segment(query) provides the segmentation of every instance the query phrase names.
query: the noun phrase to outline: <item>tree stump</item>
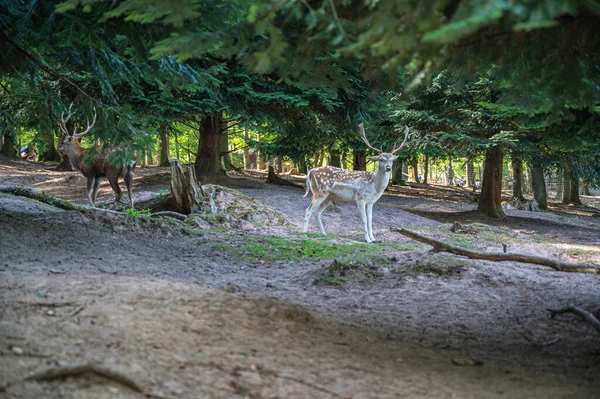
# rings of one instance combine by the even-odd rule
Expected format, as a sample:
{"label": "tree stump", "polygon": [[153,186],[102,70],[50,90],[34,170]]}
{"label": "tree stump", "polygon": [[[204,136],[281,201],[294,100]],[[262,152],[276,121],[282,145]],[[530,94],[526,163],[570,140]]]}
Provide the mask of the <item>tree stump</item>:
{"label": "tree stump", "polygon": [[173,207],[175,211],[184,214],[190,214],[199,210],[202,205],[202,199],[204,196],[201,188],[197,181],[195,171],[193,166],[186,166],[185,171],[178,159],[173,159],[170,164],[171,166],[171,180],[170,185],[173,202]]}

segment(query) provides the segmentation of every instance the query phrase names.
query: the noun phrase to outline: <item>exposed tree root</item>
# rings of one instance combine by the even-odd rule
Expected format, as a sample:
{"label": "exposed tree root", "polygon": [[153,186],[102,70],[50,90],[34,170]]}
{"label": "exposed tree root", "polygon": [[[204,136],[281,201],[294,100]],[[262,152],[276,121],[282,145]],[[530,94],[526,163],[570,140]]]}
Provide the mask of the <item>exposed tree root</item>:
{"label": "exposed tree root", "polygon": [[172,211],[158,211],[160,212],[155,212],[151,214],[151,217],[170,217],[175,218],[181,221],[184,221],[187,216],[181,213],[176,212]]}
{"label": "exposed tree root", "polygon": [[273,166],[269,166],[268,171],[268,176],[266,182],[266,183],[271,184],[283,186],[290,186],[300,188],[304,188],[304,187],[293,182],[282,178],[277,175],[274,170]]}
{"label": "exposed tree root", "polygon": [[592,313],[571,304],[567,306],[560,309],[547,309],[551,314],[551,318],[554,318],[557,314],[568,313],[573,313],[578,315],[588,322],[600,333],[600,322]]}
{"label": "exposed tree root", "polygon": [[0,185],[0,193],[5,193],[14,195],[27,197],[58,208],[68,210],[80,210],[83,208],[73,205],[71,202],[55,197],[49,195],[29,187],[16,186],[4,185]]}
{"label": "exposed tree root", "polygon": [[575,264],[534,256],[510,253],[481,253],[450,245],[402,228],[391,228],[390,230],[404,235],[413,239],[427,244],[433,246],[435,250],[451,253],[468,257],[474,259],[490,260],[495,262],[508,261],[535,264],[549,267],[555,270],[565,272],[578,272],[585,273],[600,274],[600,266],[589,264]]}

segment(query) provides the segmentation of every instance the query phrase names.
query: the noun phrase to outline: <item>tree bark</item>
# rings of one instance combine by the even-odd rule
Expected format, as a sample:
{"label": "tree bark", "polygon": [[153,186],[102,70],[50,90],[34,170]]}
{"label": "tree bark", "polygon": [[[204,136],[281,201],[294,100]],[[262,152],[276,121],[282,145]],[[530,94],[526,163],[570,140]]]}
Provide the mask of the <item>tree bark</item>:
{"label": "tree bark", "polygon": [[531,193],[533,189],[532,177],[532,173],[531,168],[530,166],[527,175],[525,187],[525,193]]}
{"label": "tree bark", "polygon": [[43,138],[45,143],[45,149],[43,153],[39,155],[39,160],[44,162],[51,161],[61,161],[61,156],[56,149],[54,143],[54,136],[53,132],[48,132],[50,133],[45,134]]}
{"label": "tree bark", "polygon": [[473,162],[469,159],[466,163],[467,186],[468,187],[475,187],[475,170]]}
{"label": "tree bark", "polygon": [[542,166],[538,163],[533,162],[532,167],[531,166],[532,182],[534,198],[538,205],[541,210],[547,210],[547,197],[546,186],[544,176],[544,171]]}
{"label": "tree bark", "polygon": [[491,148],[486,151],[484,169],[484,174],[480,198],[478,206],[478,212],[493,218],[501,218],[505,216],[501,206],[502,174],[502,170],[503,152],[501,148],[496,146]]}
{"label": "tree bark", "polygon": [[403,168],[403,167],[405,163],[399,160],[393,165],[392,172],[392,179],[391,183],[394,185],[405,185],[402,172]]}
{"label": "tree bark", "polygon": [[332,166],[337,167],[341,167],[341,156],[339,150],[332,150],[330,153],[330,160],[329,165]]}
{"label": "tree bark", "polygon": [[513,198],[516,198],[522,201],[524,200],[522,186],[523,188],[523,163],[522,159],[517,156],[513,154],[511,157],[511,161],[513,170]]}
{"label": "tree bark", "polygon": [[170,164],[171,168],[171,178],[170,187],[173,200],[173,207],[176,212],[186,214],[190,214],[195,212],[201,208],[203,195],[202,190],[197,181],[194,168],[191,166],[186,166],[184,171],[183,167],[178,159],[173,159]]}
{"label": "tree bark", "polygon": [[452,156],[450,155],[448,159],[448,185],[453,186],[454,184],[454,172],[452,162]]}
{"label": "tree bark", "polygon": [[152,152],[153,151],[149,149],[146,153],[146,164],[149,165],[154,165],[154,160]]}
{"label": "tree bark", "polygon": [[170,138],[168,134],[168,122],[162,122],[159,127],[160,141],[160,151],[159,166],[166,167],[164,166],[169,166],[170,162]]}
{"label": "tree bark", "polygon": [[1,154],[9,158],[14,159],[18,157],[17,151],[15,147],[15,143],[14,138],[11,134],[7,133],[6,132],[3,136],[3,142],[0,149],[0,154]]}
{"label": "tree bark", "polygon": [[579,177],[573,173],[571,181],[571,201],[573,204],[580,205],[581,203],[579,192]]}
{"label": "tree bark", "polygon": [[245,146],[243,151],[244,167],[246,170],[250,170],[251,166],[250,155],[248,145],[248,139],[249,139],[247,127],[244,127],[244,138]]}
{"label": "tree bark", "polygon": [[412,160],[412,178],[415,183],[417,183],[419,182],[418,177],[418,157],[415,156]]}
{"label": "tree bark", "polygon": [[560,168],[557,172],[557,179],[556,195],[554,199],[558,201],[562,201],[563,196],[564,192],[564,187],[563,174],[561,169]]}
{"label": "tree bark", "polygon": [[237,168],[233,165],[229,151],[229,134],[226,132],[222,134],[221,141],[221,147],[222,161],[224,170],[236,170]]}
{"label": "tree bark", "polygon": [[354,153],[353,162],[353,170],[364,171],[366,171],[366,155],[365,151],[356,151],[355,149]]}
{"label": "tree bark", "polygon": [[428,155],[425,155],[423,162],[423,167],[424,171],[423,178],[423,184],[428,184],[429,166],[429,159]]}
{"label": "tree bark", "polygon": [[298,163],[298,169],[299,173],[306,174],[308,173],[308,168],[307,161],[304,159]]}
{"label": "tree bark", "polygon": [[565,204],[570,204],[571,202],[571,179],[570,174],[567,168],[563,169],[563,190],[562,203]]}
{"label": "tree bark", "polygon": [[219,179],[227,176],[221,165],[221,140],[222,116],[221,112],[215,112],[204,116],[200,123],[200,138],[198,146],[198,155],[194,164],[197,177],[201,183],[214,182]]}

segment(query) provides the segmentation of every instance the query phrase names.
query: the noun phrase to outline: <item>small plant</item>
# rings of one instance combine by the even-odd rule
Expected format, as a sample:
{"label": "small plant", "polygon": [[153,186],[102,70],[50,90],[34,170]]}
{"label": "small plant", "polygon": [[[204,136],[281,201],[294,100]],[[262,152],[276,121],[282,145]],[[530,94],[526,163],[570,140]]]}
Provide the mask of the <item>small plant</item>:
{"label": "small plant", "polygon": [[132,216],[136,218],[150,218],[151,214],[151,210],[149,209],[139,209],[129,208],[125,210],[126,215]]}

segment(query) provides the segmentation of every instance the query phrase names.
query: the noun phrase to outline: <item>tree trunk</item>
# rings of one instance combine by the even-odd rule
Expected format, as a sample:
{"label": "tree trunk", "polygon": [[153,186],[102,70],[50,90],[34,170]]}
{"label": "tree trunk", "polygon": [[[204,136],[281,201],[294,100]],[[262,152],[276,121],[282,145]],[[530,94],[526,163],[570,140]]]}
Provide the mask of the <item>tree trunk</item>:
{"label": "tree trunk", "polygon": [[534,198],[538,205],[541,210],[547,210],[547,197],[546,186],[544,176],[544,172],[543,167],[539,164],[534,162],[531,167],[532,181],[533,190]]}
{"label": "tree trunk", "polygon": [[43,140],[44,138],[45,145],[44,152],[39,156],[39,160],[44,162],[51,161],[61,161],[61,156],[55,147],[54,142],[54,136],[53,132],[48,132],[50,133],[44,135]]}
{"label": "tree trunk", "polygon": [[353,170],[366,171],[366,156],[365,151],[356,151],[356,150],[352,153],[354,153],[353,162]]}
{"label": "tree trunk", "polygon": [[159,166],[165,167],[170,165],[170,138],[168,134],[168,122],[162,122],[159,127],[160,143],[160,151]]}
{"label": "tree trunk", "polygon": [[250,153],[249,154],[248,139],[249,139],[247,127],[244,127],[244,138],[245,146],[243,151],[244,169],[249,170],[250,170],[251,166]]}
{"label": "tree trunk", "polygon": [[222,134],[221,141],[221,147],[222,161],[224,170],[237,170],[237,169],[233,163],[232,164],[231,157],[229,151],[229,134],[226,132]]}
{"label": "tree trunk", "polygon": [[314,157],[314,167],[316,168],[321,166],[322,164],[322,158],[321,158],[323,153],[320,151],[316,151]]}
{"label": "tree trunk", "polygon": [[581,202],[579,192],[579,177],[576,175],[572,175],[571,186],[571,201],[572,203],[577,205],[581,205]]}
{"label": "tree trunk", "polygon": [[561,169],[559,169],[558,168],[556,182],[557,180],[556,189],[556,196],[553,198],[558,201],[562,201],[563,196],[564,192],[564,185],[563,178],[562,174],[563,174]]}
{"label": "tree trunk", "polygon": [[532,174],[531,167],[529,167],[526,180],[525,188],[524,192],[528,194],[532,192],[533,188],[532,178]]}
{"label": "tree trunk", "polygon": [[221,138],[222,116],[221,112],[215,112],[204,116],[200,123],[200,138],[198,146],[198,155],[195,162],[195,167],[196,175],[200,182],[204,183],[209,182],[214,182],[219,179],[227,176],[221,165]]}
{"label": "tree trunk", "polygon": [[425,155],[423,163],[424,174],[423,175],[423,184],[428,184],[429,166],[429,160],[428,155]]}
{"label": "tree trunk", "polygon": [[329,165],[332,166],[337,167],[341,167],[341,158],[339,150],[332,150],[330,153],[330,160]]}
{"label": "tree trunk", "polygon": [[409,176],[408,173],[408,164],[405,160],[404,162],[403,160],[401,169],[402,173],[400,178],[402,182],[406,182],[407,181]]}
{"label": "tree trunk", "polygon": [[562,203],[565,204],[569,204],[572,202],[571,193],[571,179],[570,174],[567,168],[566,167],[563,171],[563,192]]}
{"label": "tree trunk", "polygon": [[154,160],[152,152],[153,151],[149,149],[146,153],[146,164],[149,165],[154,165]]}
{"label": "tree trunk", "polygon": [[411,158],[412,176],[412,180],[416,183],[418,183],[419,182],[418,177],[418,158],[415,156],[412,160]]}
{"label": "tree trunk", "polygon": [[523,186],[523,164],[522,159],[513,154],[511,157],[511,161],[513,170],[513,198],[516,198],[522,201],[524,200],[522,188]]}
{"label": "tree trunk", "polygon": [[5,133],[3,136],[3,142],[0,149],[0,154],[1,154],[11,159],[14,159],[18,157],[16,148],[15,147],[15,143],[13,135],[9,133]]}
{"label": "tree trunk", "polygon": [[475,170],[473,162],[469,159],[466,163],[467,188],[468,187],[475,187]]}
{"label": "tree trunk", "polygon": [[306,174],[308,173],[308,165],[306,159],[302,159],[298,164],[298,169],[299,173]]}
{"label": "tree trunk", "polygon": [[501,206],[502,180],[502,172],[503,152],[500,147],[492,147],[486,151],[482,186],[480,198],[478,206],[478,212],[494,218],[501,218],[505,216]]}
{"label": "tree trunk", "polygon": [[399,160],[394,163],[392,170],[392,179],[391,183],[394,185],[405,185],[405,183],[403,179],[403,175],[402,173],[404,162],[403,162]]}
{"label": "tree trunk", "polygon": [[451,154],[448,158],[448,185],[453,186],[454,184],[454,172],[452,162],[452,158]]}

